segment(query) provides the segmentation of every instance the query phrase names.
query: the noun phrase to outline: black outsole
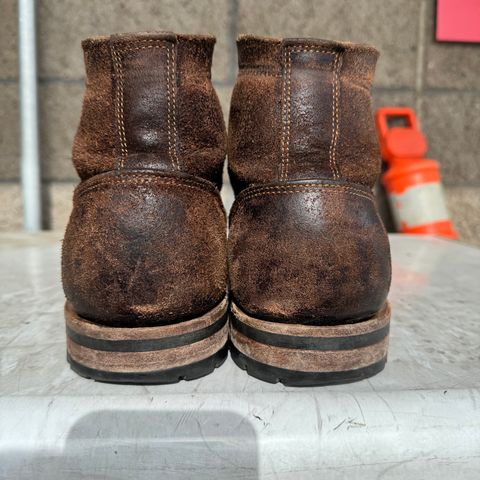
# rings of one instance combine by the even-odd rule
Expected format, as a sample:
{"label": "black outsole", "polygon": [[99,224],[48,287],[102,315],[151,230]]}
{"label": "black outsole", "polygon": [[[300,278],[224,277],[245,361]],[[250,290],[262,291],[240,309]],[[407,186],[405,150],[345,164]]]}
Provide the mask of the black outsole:
{"label": "black outsole", "polygon": [[236,365],[247,372],[251,376],[263,381],[274,384],[279,382],[286,386],[299,387],[303,387],[324,386],[351,383],[365,379],[375,375],[384,369],[387,360],[386,356],[378,362],[363,368],[338,372],[303,372],[284,369],[264,364],[248,357],[242,353],[230,342],[230,348],[231,356]]}
{"label": "black outsole", "polygon": [[214,369],[222,365],[226,359],[228,352],[228,342],[217,352],[213,355],[203,360],[187,365],[159,371],[147,372],[111,372],[89,368],[77,362],[67,353],[67,359],[73,371],[83,377],[100,382],[111,383],[144,385],[165,384],[172,384],[177,383],[182,380],[188,381],[197,379],[212,373]]}

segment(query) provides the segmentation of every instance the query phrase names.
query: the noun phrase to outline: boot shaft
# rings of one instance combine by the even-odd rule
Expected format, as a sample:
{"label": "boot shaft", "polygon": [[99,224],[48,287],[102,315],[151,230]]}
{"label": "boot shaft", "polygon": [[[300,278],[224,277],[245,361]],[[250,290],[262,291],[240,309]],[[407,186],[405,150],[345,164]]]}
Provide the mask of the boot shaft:
{"label": "boot shaft", "polygon": [[82,180],[106,171],[142,168],[185,173],[209,180],[220,186],[225,152],[225,128],[220,105],[210,79],[211,62],[215,39],[210,36],[177,35],[172,33],[140,33],[88,39],[83,42],[86,71],[86,87],[81,118],[73,146],[73,161]]}
{"label": "boot shaft", "polygon": [[370,89],[378,54],[374,47],[312,39],[276,39],[242,36],[238,41],[239,73],[231,103],[229,133],[229,168],[233,186],[237,193],[250,184],[306,179],[333,179],[373,186],[380,169],[380,159],[371,106]]}

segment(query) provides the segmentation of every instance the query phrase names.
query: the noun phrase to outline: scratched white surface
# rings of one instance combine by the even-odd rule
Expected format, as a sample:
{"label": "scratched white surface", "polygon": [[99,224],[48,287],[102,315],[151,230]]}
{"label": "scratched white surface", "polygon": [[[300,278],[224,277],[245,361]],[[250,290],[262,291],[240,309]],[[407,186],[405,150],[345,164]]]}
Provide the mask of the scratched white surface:
{"label": "scratched white surface", "polygon": [[403,236],[392,236],[393,265],[391,346],[387,368],[376,377],[354,384],[331,387],[297,389],[259,382],[237,368],[230,359],[211,375],[199,380],[168,386],[121,386],[97,383],[76,376],[65,362],[65,341],[62,311],[64,301],[59,274],[60,235],[51,233],[36,236],[0,234],[0,478],[11,479],[219,479],[345,479],[405,479],[480,478],[480,250],[443,240]]}

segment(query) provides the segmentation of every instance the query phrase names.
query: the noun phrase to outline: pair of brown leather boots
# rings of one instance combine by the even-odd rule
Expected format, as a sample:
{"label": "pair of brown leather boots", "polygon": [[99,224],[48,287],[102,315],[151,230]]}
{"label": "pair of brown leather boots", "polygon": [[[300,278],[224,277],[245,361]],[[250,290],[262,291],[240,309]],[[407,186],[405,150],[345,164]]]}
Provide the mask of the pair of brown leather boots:
{"label": "pair of brown leather boots", "polygon": [[[86,86],[82,115],[73,148],[73,161],[82,181],[74,193],[74,205],[63,245],[63,283],[66,296],[67,347],[69,363],[78,374],[103,381],[127,383],[168,383],[205,376],[225,360],[229,347],[234,361],[251,375],[267,381],[299,386],[349,382],[371,376],[385,367],[390,313],[386,299],[391,277],[389,242],[375,205],[371,190],[381,167],[371,110],[370,89],[378,52],[369,46],[312,39],[277,39],[243,36],[238,39],[239,72],[232,98],[227,142],[221,108],[209,76],[215,37],[166,33],[118,34],[85,40]],[[219,192],[226,151],[236,200],[230,212],[228,242],[226,216]]]}

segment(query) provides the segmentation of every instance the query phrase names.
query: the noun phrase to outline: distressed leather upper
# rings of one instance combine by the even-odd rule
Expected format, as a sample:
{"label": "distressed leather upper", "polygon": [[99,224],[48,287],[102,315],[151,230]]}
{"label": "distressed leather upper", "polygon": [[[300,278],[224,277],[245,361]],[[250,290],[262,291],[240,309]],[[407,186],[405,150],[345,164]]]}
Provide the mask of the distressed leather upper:
{"label": "distressed leather upper", "polygon": [[388,237],[378,216],[372,194],[367,187],[339,182],[313,180],[271,184],[245,189],[238,197],[231,211],[229,245],[230,283],[233,299],[237,305],[250,315],[264,319],[288,323],[293,322],[308,324],[331,324],[361,320],[370,317],[382,307],[388,292],[390,275],[390,263]]}
{"label": "distressed leather upper", "polygon": [[320,178],[342,179],[372,187],[380,171],[379,149],[372,116],[370,92],[378,52],[373,47],[311,39],[271,39],[243,36],[238,41],[239,73],[232,97],[230,113],[228,147],[230,176],[236,192],[253,183]]}
{"label": "distressed leather upper", "polygon": [[383,306],[389,289],[391,272],[388,238],[377,212],[371,190],[380,171],[380,157],[371,108],[370,88],[378,53],[373,47],[314,39],[274,39],[244,36],[238,40],[239,73],[232,97],[228,139],[229,174],[237,196],[230,215],[229,240],[229,270],[231,295],[238,307],[256,318],[295,323],[328,324],[359,321],[372,315]]}
{"label": "distressed leather upper", "polygon": [[83,109],[73,148],[73,162],[82,180],[74,195],[74,205],[63,243],[62,276],[66,297],[78,314],[95,322],[117,326],[160,325],[197,317],[212,309],[225,297],[227,278],[226,253],[226,219],[219,192],[225,155],[225,128],[219,102],[210,79],[211,60],[215,39],[209,36],[178,35],[171,33],[140,33],[90,39],[83,42],[87,75]]}
{"label": "distressed leather upper", "polygon": [[82,114],[73,147],[73,162],[81,178],[85,179],[102,172],[132,168],[150,168],[158,170],[178,171],[201,177],[213,182],[220,188],[225,151],[226,135],[221,108],[210,78],[211,61],[215,41],[214,37],[204,36],[178,35],[171,33],[136,33],[89,39],[82,42],[86,68],[86,85]]}
{"label": "distressed leather upper", "polygon": [[224,298],[226,291],[226,226],[225,213],[217,190],[210,182],[185,175],[171,175],[162,171],[130,170],[124,173],[106,172],[83,182],[77,189],[74,196],[74,206],[63,244],[63,280],[66,297],[79,315],[101,323],[118,326],[159,325],[196,317],[212,309]]}

